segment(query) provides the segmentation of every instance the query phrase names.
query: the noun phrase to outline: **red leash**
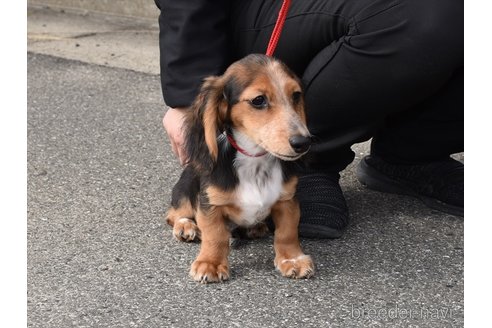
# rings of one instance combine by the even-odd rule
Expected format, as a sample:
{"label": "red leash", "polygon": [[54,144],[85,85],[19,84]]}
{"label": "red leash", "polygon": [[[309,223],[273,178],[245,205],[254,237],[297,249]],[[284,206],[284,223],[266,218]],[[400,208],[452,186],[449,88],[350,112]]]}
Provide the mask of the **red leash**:
{"label": "red leash", "polygon": [[291,2],[291,0],[284,0],[282,5],[274,28],[267,48],[266,55],[270,57],[272,56],[275,50],[281,34],[287,15]]}

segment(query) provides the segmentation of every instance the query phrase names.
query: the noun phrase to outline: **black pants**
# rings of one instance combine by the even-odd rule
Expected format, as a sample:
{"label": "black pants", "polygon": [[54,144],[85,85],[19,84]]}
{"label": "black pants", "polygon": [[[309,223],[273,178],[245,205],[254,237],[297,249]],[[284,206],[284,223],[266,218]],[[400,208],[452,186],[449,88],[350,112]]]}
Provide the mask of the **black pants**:
{"label": "black pants", "polygon": [[[322,166],[330,170],[341,170],[353,160],[352,144],[373,138],[371,152],[395,163],[424,162],[442,159],[454,153],[463,151],[463,1],[452,0],[293,0],[275,55],[281,59],[301,77],[304,83],[309,127],[317,140],[312,152]],[[232,5],[231,36],[233,59],[238,59],[250,53],[264,53],[266,49],[282,0],[235,0]]]}

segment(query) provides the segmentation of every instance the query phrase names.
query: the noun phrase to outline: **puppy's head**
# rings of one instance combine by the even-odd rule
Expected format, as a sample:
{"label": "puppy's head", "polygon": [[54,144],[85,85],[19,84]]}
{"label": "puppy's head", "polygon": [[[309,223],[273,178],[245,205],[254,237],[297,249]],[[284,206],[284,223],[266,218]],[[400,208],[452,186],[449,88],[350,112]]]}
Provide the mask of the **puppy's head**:
{"label": "puppy's head", "polygon": [[302,89],[299,79],[281,62],[266,56],[254,54],[246,57],[232,64],[222,76],[206,78],[194,107],[199,107],[197,119],[202,120],[205,143],[211,157],[215,160],[218,154],[217,140],[217,134],[229,128],[237,131],[273,155],[283,160],[295,160],[308,151],[311,143],[310,134],[306,126],[306,119]]}

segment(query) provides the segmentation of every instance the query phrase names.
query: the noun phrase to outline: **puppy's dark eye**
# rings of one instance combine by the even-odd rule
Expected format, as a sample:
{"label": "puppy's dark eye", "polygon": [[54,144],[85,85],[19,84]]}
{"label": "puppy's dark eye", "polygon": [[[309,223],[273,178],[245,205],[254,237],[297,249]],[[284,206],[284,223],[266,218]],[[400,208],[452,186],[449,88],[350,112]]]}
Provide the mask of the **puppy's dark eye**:
{"label": "puppy's dark eye", "polygon": [[297,104],[301,101],[302,93],[299,91],[297,91],[292,94],[293,103],[296,104]]}
{"label": "puppy's dark eye", "polygon": [[267,107],[268,103],[266,97],[262,95],[260,95],[251,100],[250,99],[250,103],[254,108],[259,109],[263,109]]}

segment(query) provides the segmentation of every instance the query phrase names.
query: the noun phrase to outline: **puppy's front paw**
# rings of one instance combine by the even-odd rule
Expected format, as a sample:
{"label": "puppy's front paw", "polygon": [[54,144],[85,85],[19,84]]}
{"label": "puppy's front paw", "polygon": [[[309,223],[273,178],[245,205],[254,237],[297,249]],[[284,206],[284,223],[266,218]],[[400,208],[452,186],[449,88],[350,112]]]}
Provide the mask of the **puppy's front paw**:
{"label": "puppy's front paw", "polygon": [[173,234],[176,239],[180,241],[190,242],[200,238],[200,232],[196,223],[192,220],[188,218],[181,218],[176,221],[173,227]]}
{"label": "puppy's front paw", "polygon": [[191,266],[190,275],[194,280],[203,283],[220,282],[225,281],[229,279],[229,269],[227,264],[217,264],[205,261],[195,260]]}
{"label": "puppy's front paw", "polygon": [[298,279],[303,278],[310,278],[314,273],[314,264],[310,256],[303,254],[297,257],[288,259],[284,258],[275,259],[275,267],[280,271],[282,275],[286,277]]}

